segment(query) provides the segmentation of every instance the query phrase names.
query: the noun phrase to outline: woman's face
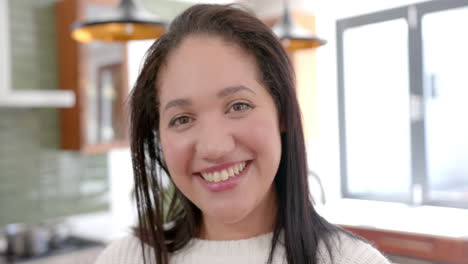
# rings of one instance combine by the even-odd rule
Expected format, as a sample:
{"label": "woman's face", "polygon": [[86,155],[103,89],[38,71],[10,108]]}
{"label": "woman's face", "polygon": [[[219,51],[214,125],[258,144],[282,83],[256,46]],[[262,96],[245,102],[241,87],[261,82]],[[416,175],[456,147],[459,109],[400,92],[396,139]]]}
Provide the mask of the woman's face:
{"label": "woman's face", "polygon": [[264,85],[259,80],[259,73],[254,58],[244,52],[237,46],[228,44],[220,38],[205,36],[189,36],[169,57],[167,63],[160,73],[158,87],[160,123],[159,122],[160,138],[165,160],[172,179],[181,192],[202,211],[204,217],[223,224],[232,224],[245,221],[256,212],[264,212],[274,196],[274,188],[272,184],[279,165],[281,153],[281,145],[278,115],[274,101]]}

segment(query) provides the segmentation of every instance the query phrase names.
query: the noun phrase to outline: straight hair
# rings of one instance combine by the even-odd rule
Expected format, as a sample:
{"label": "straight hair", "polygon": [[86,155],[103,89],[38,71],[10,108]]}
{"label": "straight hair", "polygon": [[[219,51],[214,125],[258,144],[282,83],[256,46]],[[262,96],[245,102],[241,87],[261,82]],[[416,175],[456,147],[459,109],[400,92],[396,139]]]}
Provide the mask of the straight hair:
{"label": "straight hair", "polygon": [[201,213],[200,209],[184,196],[170,180],[170,188],[163,186],[163,178],[169,174],[159,140],[159,114],[158,87],[160,72],[167,62],[169,55],[176,50],[187,37],[197,35],[222,38],[226,43],[237,45],[248,54],[254,57],[259,71],[258,77],[274,100],[279,116],[279,120],[284,129],[281,135],[282,152],[279,167],[274,179],[278,205],[278,209],[271,244],[271,248],[267,264],[272,262],[276,246],[280,239],[280,234],[284,232],[284,245],[288,264],[317,264],[319,243],[324,242],[330,255],[332,243],[331,234],[342,231],[318,215],[313,206],[309,191],[306,152],[300,110],[296,95],[294,71],[287,53],[270,28],[249,12],[232,5],[197,4],[189,8],[173,20],[167,33],[156,40],[147,53],[145,61],[130,98],[130,111],[131,147],[135,186],[135,192],[138,214],[138,225],[135,229],[135,233],[141,240],[145,264],[148,258],[144,244],[150,245],[154,254],[151,259],[160,264],[169,264],[169,254],[183,248],[199,232]]}

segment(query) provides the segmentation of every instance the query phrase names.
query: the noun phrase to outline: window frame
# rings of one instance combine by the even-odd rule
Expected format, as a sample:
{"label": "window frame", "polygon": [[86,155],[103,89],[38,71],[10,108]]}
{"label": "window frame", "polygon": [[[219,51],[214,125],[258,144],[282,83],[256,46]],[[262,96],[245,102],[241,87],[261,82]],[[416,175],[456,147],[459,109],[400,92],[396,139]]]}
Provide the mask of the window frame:
{"label": "window frame", "polygon": [[[468,203],[462,201],[438,200],[430,199],[428,193],[429,189],[428,182],[426,151],[425,122],[424,94],[423,69],[423,48],[421,22],[423,17],[428,14],[457,8],[468,7],[468,0],[443,0],[418,3],[371,13],[337,20],[336,25],[336,44],[337,64],[338,112],[339,131],[341,193],[344,198],[365,199],[390,202],[399,202],[414,205],[429,205],[462,208],[468,209]],[[418,119],[414,120],[409,119],[410,125],[411,178],[410,188],[408,197],[381,195],[366,195],[351,193],[348,187],[346,129],[344,66],[344,32],[349,29],[361,26],[393,20],[404,18],[408,25],[408,59],[409,93],[411,99],[410,108],[411,112],[418,111],[423,114]]]}

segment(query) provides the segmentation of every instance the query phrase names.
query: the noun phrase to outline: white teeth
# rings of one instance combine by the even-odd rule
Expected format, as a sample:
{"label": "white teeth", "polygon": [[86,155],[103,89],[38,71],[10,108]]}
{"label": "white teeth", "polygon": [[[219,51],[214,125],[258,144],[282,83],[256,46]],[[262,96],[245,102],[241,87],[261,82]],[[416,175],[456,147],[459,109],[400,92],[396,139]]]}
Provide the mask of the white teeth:
{"label": "white teeth", "polygon": [[234,173],[235,174],[237,175],[239,172],[240,171],[239,164],[237,164],[233,167]]}
{"label": "white teeth", "polygon": [[213,181],[213,174],[211,173],[202,173],[202,177],[206,180],[209,181]]}
{"label": "white teeth", "polygon": [[218,182],[221,181],[220,172],[217,171],[213,173],[214,177],[213,175],[213,180],[214,182]]}
{"label": "white teeth", "polygon": [[227,180],[229,177],[228,172],[227,170],[223,170],[222,172],[221,170],[221,181]]}
{"label": "white teeth", "polygon": [[234,177],[235,175],[234,170],[231,166],[228,170],[228,177]]}
{"label": "white teeth", "polygon": [[207,181],[212,182],[217,182],[224,181],[239,174],[245,167],[246,166],[246,162],[242,162],[235,165],[227,169],[219,171],[217,171],[213,173],[201,173],[202,177]]}

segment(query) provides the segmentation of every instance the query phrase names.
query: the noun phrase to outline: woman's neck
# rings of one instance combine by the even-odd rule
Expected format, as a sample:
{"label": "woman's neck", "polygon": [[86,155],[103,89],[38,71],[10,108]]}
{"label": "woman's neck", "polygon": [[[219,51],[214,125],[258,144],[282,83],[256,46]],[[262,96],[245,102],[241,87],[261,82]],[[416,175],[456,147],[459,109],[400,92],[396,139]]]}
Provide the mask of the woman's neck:
{"label": "woman's neck", "polygon": [[213,217],[207,216],[202,213],[202,218],[200,230],[198,237],[202,239],[211,240],[237,240],[244,239],[268,233],[273,231],[276,223],[277,207],[277,202],[276,193],[274,190],[274,185],[267,194],[263,200],[257,205],[257,207],[241,220],[234,223],[223,223],[217,220]]}

